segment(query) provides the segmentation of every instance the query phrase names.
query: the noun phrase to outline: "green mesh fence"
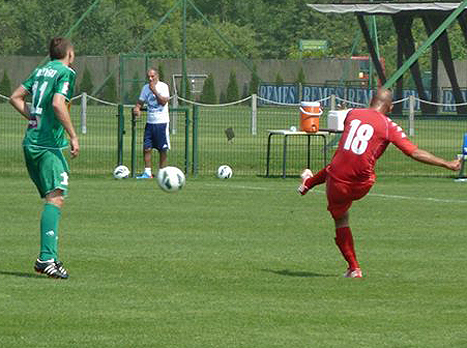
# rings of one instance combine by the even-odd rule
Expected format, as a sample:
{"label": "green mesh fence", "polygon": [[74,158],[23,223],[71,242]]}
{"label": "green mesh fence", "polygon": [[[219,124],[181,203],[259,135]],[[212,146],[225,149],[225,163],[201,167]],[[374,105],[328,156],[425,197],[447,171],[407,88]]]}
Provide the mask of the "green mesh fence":
{"label": "green mesh fence", "polygon": [[[290,129],[292,127],[299,127],[298,107],[276,107],[268,106],[258,108],[256,119],[256,133],[253,129],[251,106],[239,105],[224,107],[200,106],[198,120],[198,170],[200,175],[215,175],[217,169],[221,164],[226,164],[232,167],[235,175],[265,175],[266,169],[267,138],[270,130]],[[287,175],[297,175],[307,164],[306,144],[307,139],[299,137],[290,137],[288,141],[287,153],[288,157]],[[270,172],[271,176],[282,174],[282,164],[283,138],[273,137],[271,145]],[[320,139],[311,138],[312,163],[323,166],[323,158],[322,147],[318,146]]]}
{"label": "green mesh fence", "polygon": [[[213,175],[220,164],[228,164],[233,168],[236,175],[265,175],[266,169],[267,142],[269,130],[286,130],[292,127],[299,128],[299,113],[298,106],[258,106],[256,134],[252,134],[252,106],[242,105],[224,107],[200,106],[198,122],[198,142],[199,162],[198,167],[200,175]],[[446,159],[454,159],[461,150],[463,135],[467,130],[467,116],[453,115],[422,116],[416,114],[414,122],[414,135],[408,137],[418,146]],[[443,176],[456,175],[441,168],[425,165],[408,158],[393,145],[389,145],[388,149],[377,164],[377,175],[408,176]],[[307,137],[296,136],[287,138],[287,147],[286,176],[297,176],[307,165],[307,157],[308,141]],[[321,137],[310,137],[311,169],[318,170],[324,166],[326,156],[327,162],[331,160],[340,138],[340,134],[331,134],[326,138],[327,144],[324,148]],[[283,164],[284,140],[282,136],[272,136],[271,141],[269,175],[274,176],[282,176]],[[391,117],[409,134],[409,115]],[[320,128],[327,128],[327,112],[320,118]],[[235,136],[229,141],[228,133]]]}
{"label": "green mesh fence", "polygon": [[25,170],[22,147],[21,144],[27,124],[27,122],[19,113],[18,114],[8,102],[8,98],[0,95],[0,175],[17,175]]}
{"label": "green mesh fence", "polygon": [[[451,115],[425,116],[415,115],[414,135],[408,137],[419,147],[445,159],[455,159],[461,152],[463,135],[467,130],[467,116]],[[398,175],[405,176],[409,175],[424,176],[446,176],[451,174],[444,169],[426,165],[415,161],[402,154],[395,146],[390,145],[380,160],[378,161],[377,168],[378,173],[382,175]],[[409,135],[408,117],[401,118],[395,117],[391,118],[402,127]]]}
{"label": "green mesh fence", "polygon": [[82,127],[80,113],[80,108],[77,104],[72,107],[71,117],[76,131],[78,132],[80,144],[80,153],[78,158],[69,161],[72,175],[110,175],[117,163],[117,110],[115,106],[109,105],[105,105],[97,101],[87,106],[86,125],[86,133],[82,133]]}
{"label": "green mesh fence", "polygon": [[[79,104],[80,98],[71,106],[71,118],[79,137],[80,147],[80,154],[76,159],[70,160],[68,151],[63,151],[70,165],[72,175],[110,175],[117,162],[117,147],[116,107],[96,102],[91,103],[87,106],[86,121],[86,128],[84,133],[81,120],[81,108]],[[14,175],[26,173],[22,148],[22,142],[28,122],[7,103],[0,103],[0,113],[1,117],[0,126],[0,175]]]}
{"label": "green mesh fence", "polygon": [[[185,111],[171,109],[170,114],[171,121],[170,130],[171,149],[168,155],[168,163],[182,169],[189,168],[191,173],[195,169],[201,176],[214,176],[218,167],[224,163],[232,167],[236,176],[246,175],[265,176],[268,130],[299,128],[299,111],[297,106],[258,106],[254,123],[250,100],[243,103],[227,106],[199,106],[195,114],[189,104],[189,122]],[[118,130],[117,106],[94,99],[88,101],[85,125],[81,115],[81,98],[77,98],[71,110],[72,119],[80,139],[81,152],[79,158],[69,161],[73,175],[98,176],[110,176],[118,160]],[[408,137],[418,146],[446,159],[453,159],[461,150],[463,134],[467,132],[467,117],[454,115],[424,116],[414,115],[414,135]],[[0,176],[26,174],[21,144],[27,122],[7,102],[7,98],[0,95]],[[410,176],[443,176],[454,175],[441,168],[426,165],[410,160],[391,144],[377,164],[377,175]],[[307,137],[288,137],[286,172],[287,176],[297,176],[307,165]],[[323,149],[322,138],[312,137],[310,141],[311,169],[315,171],[324,166],[324,151],[329,162],[335,150],[339,135],[331,134],[327,139],[327,145]],[[123,163],[131,169],[132,159],[132,130],[131,107],[124,107]],[[270,176],[282,176],[283,136],[274,136],[271,141],[270,166]],[[144,168],[142,146],[145,118],[144,114],[142,119],[135,123],[135,175]],[[408,115],[392,118],[409,134],[409,121]],[[320,127],[327,127],[326,111],[320,120]],[[157,167],[158,155],[155,151],[153,158],[153,168]]]}

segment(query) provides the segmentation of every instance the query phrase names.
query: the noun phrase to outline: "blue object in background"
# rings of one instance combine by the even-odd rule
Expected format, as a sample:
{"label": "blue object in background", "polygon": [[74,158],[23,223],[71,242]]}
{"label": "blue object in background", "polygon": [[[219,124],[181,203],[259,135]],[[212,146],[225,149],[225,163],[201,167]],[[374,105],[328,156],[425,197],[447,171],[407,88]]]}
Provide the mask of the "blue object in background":
{"label": "blue object in background", "polygon": [[463,155],[467,155],[467,133],[464,134],[463,149]]}

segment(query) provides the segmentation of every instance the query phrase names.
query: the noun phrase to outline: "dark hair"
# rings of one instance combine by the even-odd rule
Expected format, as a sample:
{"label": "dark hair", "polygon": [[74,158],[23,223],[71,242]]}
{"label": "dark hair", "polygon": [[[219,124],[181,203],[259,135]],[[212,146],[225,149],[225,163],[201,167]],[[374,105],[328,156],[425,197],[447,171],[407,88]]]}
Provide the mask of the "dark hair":
{"label": "dark hair", "polygon": [[50,60],[62,59],[66,57],[66,54],[69,48],[73,47],[72,46],[71,42],[67,38],[61,37],[55,37],[50,41],[49,50]]}

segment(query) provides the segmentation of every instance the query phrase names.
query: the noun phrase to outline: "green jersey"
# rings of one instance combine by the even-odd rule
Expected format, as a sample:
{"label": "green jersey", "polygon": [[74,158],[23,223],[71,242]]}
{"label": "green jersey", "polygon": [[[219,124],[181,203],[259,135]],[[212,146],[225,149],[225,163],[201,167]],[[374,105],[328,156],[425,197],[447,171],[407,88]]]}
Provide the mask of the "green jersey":
{"label": "green jersey", "polygon": [[24,146],[35,146],[47,148],[62,148],[67,147],[68,143],[65,137],[65,131],[59,120],[56,118],[53,106],[53,98],[56,93],[64,95],[69,102],[73,93],[76,72],[58,60],[48,62],[45,66],[36,69],[22,85],[32,96],[32,105],[30,109],[31,117],[25,136],[23,143]]}

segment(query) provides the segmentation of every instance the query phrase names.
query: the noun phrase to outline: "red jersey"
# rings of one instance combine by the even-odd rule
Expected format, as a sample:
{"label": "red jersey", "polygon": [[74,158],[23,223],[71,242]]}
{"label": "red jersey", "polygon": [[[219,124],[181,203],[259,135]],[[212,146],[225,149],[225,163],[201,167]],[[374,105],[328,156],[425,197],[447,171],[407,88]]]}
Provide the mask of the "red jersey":
{"label": "red jersey", "polygon": [[407,155],[411,154],[418,148],[407,137],[402,128],[385,115],[373,109],[353,109],[348,114],[344,123],[344,131],[341,138],[336,152],[327,170],[328,174],[336,180],[349,183],[373,183],[376,177],[374,170],[377,160],[384,152],[391,142]]}

